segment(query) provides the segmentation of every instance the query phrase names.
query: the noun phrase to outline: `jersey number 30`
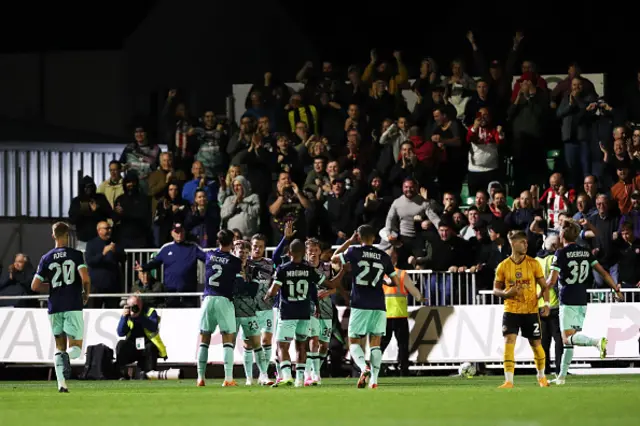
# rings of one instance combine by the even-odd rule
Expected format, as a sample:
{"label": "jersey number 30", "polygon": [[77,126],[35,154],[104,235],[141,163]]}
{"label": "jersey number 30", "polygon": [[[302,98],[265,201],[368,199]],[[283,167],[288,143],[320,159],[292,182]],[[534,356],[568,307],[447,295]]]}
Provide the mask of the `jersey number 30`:
{"label": "jersey number 30", "polygon": [[577,261],[573,260],[567,263],[570,270],[571,276],[564,281],[569,285],[576,284],[581,284],[587,279],[590,272],[590,266],[588,261],[584,260],[579,263]]}
{"label": "jersey number 30", "polygon": [[[362,260],[357,263],[358,267],[363,270],[357,275],[356,280],[356,285],[370,285],[375,287],[384,272],[384,268],[383,265],[377,262],[370,262]],[[375,269],[376,276],[372,278],[370,275],[371,268]]]}
{"label": "jersey number 30", "polygon": [[51,285],[54,289],[63,285],[69,285],[73,284],[75,280],[75,262],[72,260],[65,260],[62,264],[56,263],[51,263],[48,268],[50,271],[54,272],[54,276],[51,280]]}

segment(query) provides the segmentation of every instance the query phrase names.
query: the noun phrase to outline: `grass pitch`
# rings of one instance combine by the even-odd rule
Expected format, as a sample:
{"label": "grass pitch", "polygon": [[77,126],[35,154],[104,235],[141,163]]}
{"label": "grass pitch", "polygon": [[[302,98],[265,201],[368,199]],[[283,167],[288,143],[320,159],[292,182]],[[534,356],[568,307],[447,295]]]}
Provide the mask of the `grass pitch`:
{"label": "grass pitch", "polygon": [[202,425],[209,424],[232,425],[275,425],[281,426],[318,425],[437,425],[510,426],[567,425],[604,425],[619,426],[640,424],[638,409],[640,376],[571,376],[564,387],[539,388],[534,376],[516,376],[516,389],[500,390],[496,388],[502,381],[502,377],[479,377],[468,379],[455,377],[381,378],[378,390],[355,389],[356,379],[328,379],[319,388],[279,388],[245,387],[239,379],[239,388],[221,388],[221,380],[209,380],[204,388],[195,388],[195,380],[179,381],[119,381],[91,382],[69,381],[70,394],[58,394],[55,382],[0,382],[0,425],[110,425]]}

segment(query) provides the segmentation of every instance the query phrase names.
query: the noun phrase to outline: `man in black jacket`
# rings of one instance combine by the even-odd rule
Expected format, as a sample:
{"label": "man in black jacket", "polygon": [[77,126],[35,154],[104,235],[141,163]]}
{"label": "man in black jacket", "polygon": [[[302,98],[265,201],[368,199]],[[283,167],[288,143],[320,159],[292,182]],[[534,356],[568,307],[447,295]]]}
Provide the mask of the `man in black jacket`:
{"label": "man in black jacket", "polygon": [[[97,230],[98,236],[94,238],[87,243],[85,254],[85,259],[88,266],[91,280],[91,289],[92,293],[117,293],[122,291],[122,278],[120,266],[125,259],[125,253],[123,247],[114,243],[111,238],[111,227],[106,221],[100,221],[97,226]],[[89,308],[95,309],[99,309],[103,307],[109,309],[117,308],[119,304],[119,299],[115,298],[91,298],[89,302]]]}
{"label": "man in black jacket", "polygon": [[77,235],[76,249],[80,250],[84,250],[88,241],[97,236],[96,227],[99,221],[105,221],[111,217],[113,213],[110,203],[104,195],[96,193],[96,185],[92,177],[86,176],[79,182],[79,195],[72,200],[69,210],[69,215],[70,221],[76,228],[76,237]]}

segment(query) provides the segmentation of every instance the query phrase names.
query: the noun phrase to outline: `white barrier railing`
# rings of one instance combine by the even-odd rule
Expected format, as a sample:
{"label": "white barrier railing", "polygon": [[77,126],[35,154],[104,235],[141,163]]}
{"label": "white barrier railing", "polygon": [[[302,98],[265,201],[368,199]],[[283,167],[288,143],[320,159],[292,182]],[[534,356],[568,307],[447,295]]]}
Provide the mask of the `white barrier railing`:
{"label": "white barrier railing", "polygon": [[[409,295],[409,304],[413,306],[425,305],[434,306],[448,306],[476,304],[476,279],[475,274],[470,272],[456,273],[425,270],[408,270],[406,272],[420,290],[425,299],[424,304],[419,304]],[[155,292],[141,294],[145,297],[159,298],[190,297],[199,298],[204,294],[200,292]],[[39,300],[44,301],[49,296],[44,295],[20,296],[0,296],[0,300]],[[91,294],[90,298],[124,298],[130,295],[127,287],[123,293],[101,293]],[[132,276],[135,271],[131,270]]]}
{"label": "white barrier railing", "polygon": [[[598,303],[615,303],[614,295],[611,289],[588,289],[587,292],[589,296],[589,303],[595,304]],[[475,304],[488,305],[496,305],[502,304],[502,299],[493,295],[492,290],[482,290],[478,292],[477,303]],[[624,302],[631,303],[636,303],[640,302],[640,288],[624,288],[620,290],[624,297]]]}

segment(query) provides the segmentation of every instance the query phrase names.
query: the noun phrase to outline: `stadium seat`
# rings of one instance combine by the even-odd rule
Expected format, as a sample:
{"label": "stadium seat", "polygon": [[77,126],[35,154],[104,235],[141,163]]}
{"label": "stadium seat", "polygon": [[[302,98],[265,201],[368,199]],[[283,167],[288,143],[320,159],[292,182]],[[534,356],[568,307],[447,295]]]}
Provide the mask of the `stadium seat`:
{"label": "stadium seat", "polygon": [[468,183],[464,182],[462,185],[462,187],[460,195],[460,199],[463,201],[465,201],[469,196],[469,190]]}
{"label": "stadium seat", "polygon": [[555,170],[556,159],[561,156],[560,155],[560,150],[551,150],[547,152],[547,164],[549,171],[551,171]]}

